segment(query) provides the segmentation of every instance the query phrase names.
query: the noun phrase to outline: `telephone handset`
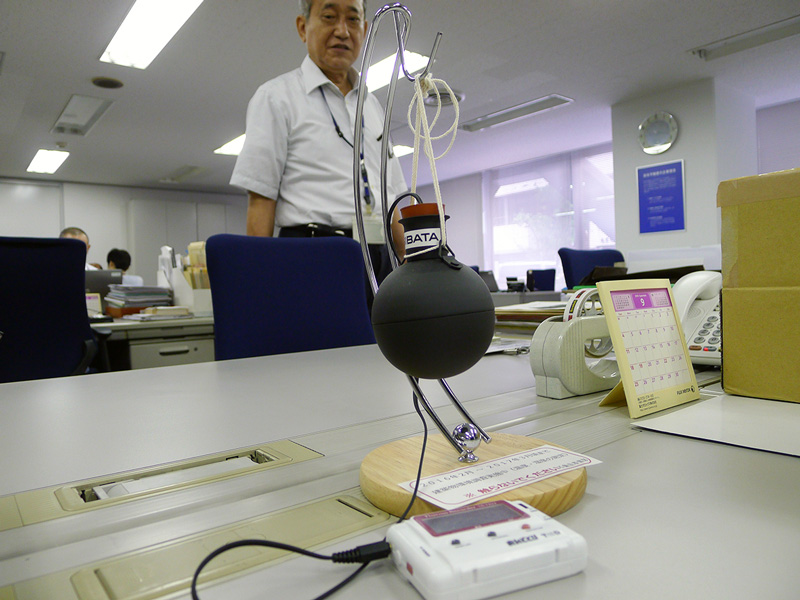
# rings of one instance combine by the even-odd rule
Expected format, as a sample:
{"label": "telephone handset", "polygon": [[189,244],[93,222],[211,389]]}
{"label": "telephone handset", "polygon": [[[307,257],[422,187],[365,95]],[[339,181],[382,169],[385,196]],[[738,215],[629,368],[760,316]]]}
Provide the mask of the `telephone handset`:
{"label": "telephone handset", "polygon": [[720,272],[706,271],[696,271],[686,275],[676,282],[672,291],[679,317],[682,323],[691,361],[696,364],[720,365],[722,344],[720,312],[720,293],[722,286],[722,276]]}

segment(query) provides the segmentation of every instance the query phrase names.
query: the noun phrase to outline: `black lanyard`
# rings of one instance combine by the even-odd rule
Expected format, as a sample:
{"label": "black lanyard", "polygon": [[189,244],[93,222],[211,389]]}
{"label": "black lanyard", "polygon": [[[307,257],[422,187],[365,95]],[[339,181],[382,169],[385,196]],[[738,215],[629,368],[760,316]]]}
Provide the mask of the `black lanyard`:
{"label": "black lanyard", "polygon": [[[363,148],[360,154],[360,166],[364,187],[364,201],[368,206],[372,206],[372,201],[367,171],[364,158]],[[318,87],[321,93],[327,109],[330,115],[336,132],[339,137],[346,142],[351,149],[354,149],[353,143],[346,138],[340,128],[336,120],[328,103],[322,87]],[[362,132],[363,134],[364,123],[362,118]]]}

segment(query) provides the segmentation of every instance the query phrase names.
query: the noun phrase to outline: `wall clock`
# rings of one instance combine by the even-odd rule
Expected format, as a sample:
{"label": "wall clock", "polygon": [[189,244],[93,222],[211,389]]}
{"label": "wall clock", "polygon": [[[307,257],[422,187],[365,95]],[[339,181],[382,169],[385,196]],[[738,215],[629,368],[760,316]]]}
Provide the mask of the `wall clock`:
{"label": "wall clock", "polygon": [[644,152],[648,154],[659,154],[664,152],[669,149],[676,139],[678,131],[678,125],[673,115],[663,111],[658,111],[647,118],[639,125],[638,132],[639,142]]}

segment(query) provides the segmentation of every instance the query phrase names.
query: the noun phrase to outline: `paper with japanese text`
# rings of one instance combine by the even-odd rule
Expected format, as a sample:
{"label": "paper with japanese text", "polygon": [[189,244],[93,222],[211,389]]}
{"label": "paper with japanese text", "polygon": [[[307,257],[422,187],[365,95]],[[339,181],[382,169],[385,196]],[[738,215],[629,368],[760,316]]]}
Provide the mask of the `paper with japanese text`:
{"label": "paper with japanese text", "polygon": [[[600,461],[579,453],[549,445],[544,445],[539,447],[472,465],[462,467],[448,472],[426,477],[420,480],[418,498],[445,509],[452,509],[460,507],[573,470],[601,463]],[[416,480],[399,484],[400,486],[413,493]]]}

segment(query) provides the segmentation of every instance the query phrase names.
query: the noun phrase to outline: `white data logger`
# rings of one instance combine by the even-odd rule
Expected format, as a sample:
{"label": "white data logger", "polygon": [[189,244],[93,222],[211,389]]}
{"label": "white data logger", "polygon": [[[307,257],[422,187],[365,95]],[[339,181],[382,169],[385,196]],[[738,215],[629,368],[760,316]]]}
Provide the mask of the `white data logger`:
{"label": "white data logger", "polygon": [[419,515],[389,528],[387,538],[392,550],[391,556],[399,572],[408,579],[426,600],[477,600],[491,597],[572,575],[583,570],[587,563],[587,546],[584,538],[543,513],[523,502],[494,501],[465,507],[459,509]]}

